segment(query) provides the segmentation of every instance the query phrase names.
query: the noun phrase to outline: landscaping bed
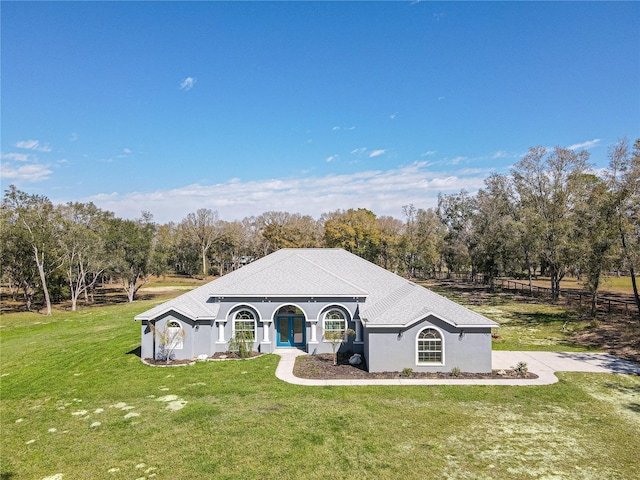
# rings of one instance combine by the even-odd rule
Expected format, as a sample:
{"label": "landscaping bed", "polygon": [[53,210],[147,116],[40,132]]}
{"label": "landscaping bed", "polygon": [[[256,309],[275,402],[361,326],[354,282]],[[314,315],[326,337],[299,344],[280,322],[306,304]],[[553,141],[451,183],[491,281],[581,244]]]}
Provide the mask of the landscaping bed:
{"label": "landscaping bed", "polygon": [[461,372],[454,376],[451,372],[428,373],[405,370],[404,372],[367,372],[364,359],[360,365],[349,365],[350,354],[338,354],[337,365],[333,365],[333,356],[329,354],[306,355],[297,357],[293,372],[296,377],[310,379],[394,379],[401,378],[424,379],[510,379],[519,378],[534,379],[539,377],[535,374],[528,372],[522,375],[513,370],[495,370],[491,373],[477,373]]}

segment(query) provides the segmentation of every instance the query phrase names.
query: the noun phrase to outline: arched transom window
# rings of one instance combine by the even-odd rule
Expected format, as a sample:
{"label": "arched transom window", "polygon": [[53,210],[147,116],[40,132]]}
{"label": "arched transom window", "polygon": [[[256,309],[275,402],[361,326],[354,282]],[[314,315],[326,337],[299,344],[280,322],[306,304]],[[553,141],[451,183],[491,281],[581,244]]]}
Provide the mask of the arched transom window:
{"label": "arched transom window", "polygon": [[346,321],[344,313],[340,310],[334,309],[327,312],[324,318],[323,324],[323,328],[325,332],[340,334],[340,331],[343,335],[346,330]]}
{"label": "arched transom window", "polygon": [[427,328],[420,331],[417,337],[417,364],[439,364],[443,363],[443,347],[442,336],[438,330],[431,328]]}
{"label": "arched transom window", "polygon": [[256,338],[255,334],[256,332],[256,320],[255,316],[253,312],[249,310],[241,310],[235,314],[233,325],[233,331],[236,332],[242,331],[243,332],[247,332],[251,334],[251,338]]}
{"label": "arched transom window", "polygon": [[179,322],[175,321],[170,321],[166,328],[166,345],[169,350],[176,350],[183,349],[184,332]]}

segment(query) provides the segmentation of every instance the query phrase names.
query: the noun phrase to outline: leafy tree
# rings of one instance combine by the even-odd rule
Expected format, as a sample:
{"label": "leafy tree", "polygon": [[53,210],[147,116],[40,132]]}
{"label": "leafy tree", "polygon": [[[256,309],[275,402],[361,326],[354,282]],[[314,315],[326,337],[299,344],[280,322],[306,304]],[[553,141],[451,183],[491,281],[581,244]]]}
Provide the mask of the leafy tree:
{"label": "leafy tree", "polygon": [[375,214],[369,210],[362,208],[356,209],[351,209],[344,211],[339,210],[335,212],[328,214],[324,223],[324,236],[326,246],[330,248],[339,247],[375,263],[380,242],[380,233],[377,223]]}
{"label": "leafy tree", "polygon": [[60,259],[56,250],[56,237],[60,223],[56,218],[56,212],[50,200],[43,196],[28,194],[19,190],[12,184],[5,192],[2,204],[3,216],[16,238],[25,243],[12,251],[17,254],[25,254],[27,244],[36,266],[45,303],[47,315],[51,315],[51,300],[48,285],[49,278],[53,276],[54,272],[60,265]]}
{"label": "leafy tree", "polygon": [[627,139],[622,139],[612,146],[609,152],[609,169],[606,175],[613,201],[614,213],[614,222],[618,237],[622,255],[622,260],[630,272],[634,298],[640,316],[640,297],[636,277],[636,268],[640,263],[640,139],[635,140],[633,152],[630,151]]}
{"label": "leafy tree", "polygon": [[399,220],[390,216],[377,217],[377,227],[380,234],[380,239],[378,247],[378,262],[384,269],[393,270],[397,269],[400,259],[400,247],[402,239],[402,235],[403,223]]}
{"label": "leafy tree", "polygon": [[460,193],[456,194],[438,196],[438,203],[437,214],[442,223],[446,226],[446,233],[442,253],[444,260],[447,265],[449,272],[457,272],[470,265],[469,245],[470,241],[471,221],[474,212],[475,204],[474,198],[463,189]]}
{"label": "leafy tree", "polygon": [[109,221],[107,241],[107,251],[113,262],[111,269],[121,280],[129,302],[133,302],[138,291],[148,280],[150,272],[150,262],[155,231],[155,226],[149,213],[143,212],[142,218],[135,220],[126,220],[115,218]]}
{"label": "leafy tree", "polygon": [[88,291],[93,288],[108,264],[105,258],[105,240],[107,221],[113,217],[111,213],[102,211],[93,204],[71,203],[57,207],[62,225],[57,240],[59,250],[61,255],[62,265],[69,288],[73,311],[77,310],[77,300],[84,293],[86,301]]}
{"label": "leafy tree", "polygon": [[541,257],[549,271],[553,299],[557,300],[560,290],[560,283],[572,265],[576,264],[576,251],[571,241],[571,237],[576,228],[575,206],[580,200],[580,196],[584,191],[582,185],[585,180],[583,172],[587,170],[589,153],[585,151],[577,152],[557,146],[549,155],[544,147],[534,147],[515,166],[512,173],[520,200],[531,216],[527,218],[536,228],[536,233],[541,239]]}
{"label": "leafy tree", "polygon": [[493,292],[495,287],[495,279],[500,275],[511,269],[513,264],[516,250],[515,245],[515,238],[514,201],[512,188],[508,177],[502,175],[494,174],[485,180],[486,188],[479,191],[476,197],[476,211],[472,218],[471,245],[471,256],[478,272],[484,274],[489,284],[490,291]]}

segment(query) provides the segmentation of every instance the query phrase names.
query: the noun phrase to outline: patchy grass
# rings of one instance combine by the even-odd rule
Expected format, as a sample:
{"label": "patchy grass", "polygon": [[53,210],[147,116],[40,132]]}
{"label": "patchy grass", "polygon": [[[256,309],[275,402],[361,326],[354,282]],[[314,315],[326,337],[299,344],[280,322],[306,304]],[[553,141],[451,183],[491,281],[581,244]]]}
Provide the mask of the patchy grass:
{"label": "patchy grass", "polygon": [[[420,387],[301,387],[280,382],[274,375],[279,358],[271,354],[246,362],[206,362],[172,369],[143,366],[138,356],[140,326],[132,317],[156,304],[158,300],[69,312],[57,312],[51,317],[25,313],[0,316],[0,423],[1,478],[21,479],[150,478],[271,478],[275,479],[378,478],[525,479],[529,478],[614,479],[637,478],[640,467],[640,445],[637,440],[640,414],[640,377],[596,374],[561,374],[558,384],[539,387],[440,386]],[[512,327],[519,348],[535,347],[544,334],[538,329],[529,336],[516,334],[520,328],[556,328],[566,320],[561,312],[530,307],[523,311],[498,301],[480,308],[493,308],[507,320],[500,334]]]}

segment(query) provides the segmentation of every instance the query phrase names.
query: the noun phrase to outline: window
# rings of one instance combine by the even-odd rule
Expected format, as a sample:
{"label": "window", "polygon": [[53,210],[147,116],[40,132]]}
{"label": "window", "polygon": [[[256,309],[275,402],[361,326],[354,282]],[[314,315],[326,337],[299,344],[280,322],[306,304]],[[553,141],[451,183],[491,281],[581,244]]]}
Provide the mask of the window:
{"label": "window", "polygon": [[417,339],[417,364],[443,364],[443,351],[442,338],[439,332],[432,328],[427,328],[419,332]]}
{"label": "window", "polygon": [[343,312],[339,310],[331,310],[325,315],[323,324],[323,328],[325,333],[336,334],[342,332],[343,336],[346,329],[346,320]]}
{"label": "window", "polygon": [[167,325],[166,332],[166,349],[170,351],[176,350],[183,349],[184,332],[179,322],[172,321]]}
{"label": "window", "polygon": [[254,313],[248,310],[241,310],[236,314],[234,318],[233,329],[234,333],[237,332],[245,332],[250,334],[250,338],[255,339],[256,329],[256,319]]}

